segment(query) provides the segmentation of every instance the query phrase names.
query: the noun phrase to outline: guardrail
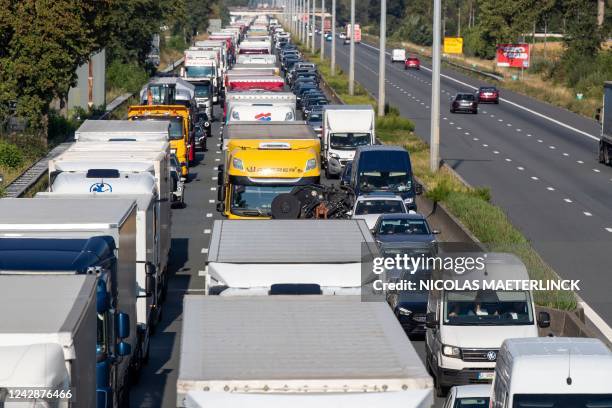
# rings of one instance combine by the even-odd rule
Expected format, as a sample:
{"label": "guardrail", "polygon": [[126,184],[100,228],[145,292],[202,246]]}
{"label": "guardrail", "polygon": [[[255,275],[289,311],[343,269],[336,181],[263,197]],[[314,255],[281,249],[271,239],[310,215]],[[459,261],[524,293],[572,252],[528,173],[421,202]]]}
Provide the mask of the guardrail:
{"label": "guardrail", "polygon": [[[5,194],[3,198],[17,198],[23,195],[42,179],[41,178],[48,172],[48,164],[50,160],[66,151],[71,146],[73,142],[65,142],[58,145],[48,152],[43,158],[36,162],[26,170],[5,188]],[[135,94],[131,93],[126,93],[117,97],[106,106],[105,112],[96,119],[107,119],[109,115],[121,106]],[[180,58],[159,72],[165,74],[172,72],[183,63],[184,58]]]}

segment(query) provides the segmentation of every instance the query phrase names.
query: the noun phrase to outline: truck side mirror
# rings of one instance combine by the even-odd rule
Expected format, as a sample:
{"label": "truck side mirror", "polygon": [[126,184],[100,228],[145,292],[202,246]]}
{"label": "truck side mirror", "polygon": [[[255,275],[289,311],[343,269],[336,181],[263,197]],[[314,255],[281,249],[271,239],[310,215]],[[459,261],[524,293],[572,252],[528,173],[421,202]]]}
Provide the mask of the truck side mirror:
{"label": "truck side mirror", "polygon": [[541,328],[546,328],[550,327],[550,323],[551,319],[550,318],[550,314],[547,312],[542,312],[544,311],[538,313],[538,326]]}
{"label": "truck side mirror", "polygon": [[225,200],[225,185],[224,187],[223,185],[219,187],[217,191],[217,201],[222,202]]}
{"label": "truck side mirror", "polygon": [[601,108],[597,108],[596,110],[595,119],[596,121],[601,122],[601,110],[602,110]]}
{"label": "truck side mirror", "polygon": [[99,279],[97,284],[96,293],[96,308],[98,314],[102,314],[106,312],[110,307],[110,300],[106,283],[103,279]]}
{"label": "truck side mirror", "polygon": [[116,317],[116,323],[117,337],[121,339],[129,338],[130,334],[130,318],[128,314],[123,312],[119,312]]}
{"label": "truck side mirror", "polygon": [[121,342],[117,344],[117,355],[122,357],[130,355],[132,351],[131,349],[131,345],[127,342],[121,341]]}
{"label": "truck side mirror", "polygon": [[156,267],[150,262],[146,262],[145,267],[146,271],[145,286],[146,297],[151,297],[155,293],[156,283]]}
{"label": "truck side mirror", "polygon": [[427,328],[431,328],[433,329],[438,327],[439,323],[439,322],[436,317],[436,313],[434,312],[428,312],[426,315],[426,326]]}
{"label": "truck side mirror", "polygon": [[423,194],[423,188],[422,184],[418,183],[415,183],[415,192],[418,196],[419,195]]}

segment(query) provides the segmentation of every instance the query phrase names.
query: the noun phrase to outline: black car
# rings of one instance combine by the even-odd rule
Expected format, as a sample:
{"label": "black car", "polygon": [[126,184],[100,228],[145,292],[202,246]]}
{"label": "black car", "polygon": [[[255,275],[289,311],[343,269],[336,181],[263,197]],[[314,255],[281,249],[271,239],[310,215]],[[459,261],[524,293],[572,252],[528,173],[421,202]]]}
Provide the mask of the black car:
{"label": "black car", "polygon": [[379,217],[373,229],[373,235],[377,243],[383,251],[387,248],[404,248],[436,254],[438,250],[436,236],[440,232],[431,229],[426,219],[422,214],[414,213],[405,213],[403,214],[384,214]]}
{"label": "black car", "polygon": [[317,96],[317,97],[308,98],[304,101],[303,102],[303,106],[304,114],[307,116],[311,115],[310,114],[312,109],[316,106],[321,106],[329,104],[329,102],[326,97]]}
{"label": "black car", "polygon": [[[418,287],[420,283],[431,279],[431,271],[425,270],[420,270],[413,273],[411,271],[403,270],[396,275],[398,276],[388,279],[393,282],[401,281],[406,282],[414,282],[414,290],[402,290],[398,289],[394,290],[389,290],[386,294],[386,299],[388,303],[406,334],[412,339],[422,339],[426,331],[425,324],[429,291]],[[383,253],[385,257],[395,257],[396,253],[403,257],[403,252],[389,251]]]}
{"label": "black car", "polygon": [[294,91],[298,90],[301,86],[305,84],[309,84],[317,86],[319,84],[310,78],[299,78],[294,81],[293,81],[291,85],[291,89]]}
{"label": "black car", "polygon": [[347,186],[351,183],[350,182],[352,167],[352,161],[347,161],[343,169],[342,173],[340,177],[340,185],[343,186]]}
{"label": "black car", "polygon": [[451,100],[450,113],[463,112],[469,112],[474,114],[478,114],[478,102],[474,94],[470,93],[459,93],[452,97]]}
{"label": "black car", "polygon": [[307,123],[315,132],[320,138],[322,131],[323,115],[323,109],[321,105],[317,106],[313,106],[307,116]]}

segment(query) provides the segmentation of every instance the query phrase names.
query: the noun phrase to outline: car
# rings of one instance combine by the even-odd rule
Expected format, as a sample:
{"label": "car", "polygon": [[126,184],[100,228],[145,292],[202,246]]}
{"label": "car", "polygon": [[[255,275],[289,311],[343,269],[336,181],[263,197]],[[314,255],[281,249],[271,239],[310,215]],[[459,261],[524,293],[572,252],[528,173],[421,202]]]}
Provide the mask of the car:
{"label": "car", "polygon": [[364,219],[369,229],[373,229],[374,228],[379,217],[383,214],[394,214],[409,213],[401,197],[392,193],[386,193],[374,193],[362,195],[356,198],[353,210],[351,214],[353,219]]}
{"label": "car", "polygon": [[499,104],[499,92],[496,87],[492,86],[484,86],[479,88],[476,92],[476,96],[479,103],[483,103],[483,102]]}
{"label": "car", "polygon": [[412,56],[414,57],[407,57],[405,60],[404,65],[404,69],[406,70],[411,69],[415,69],[420,70],[420,62],[419,58]]}
{"label": "car", "polygon": [[340,177],[340,185],[343,186],[347,186],[351,183],[350,182],[352,167],[352,161],[347,161]]}
{"label": "car", "polygon": [[171,207],[177,207],[184,208],[185,206],[184,202],[185,180],[181,175],[181,167],[178,159],[175,154],[171,154],[169,159],[170,169],[170,174],[172,181],[173,185],[172,194],[172,200]]}
{"label": "car", "polygon": [[308,116],[313,108],[313,107],[318,106],[328,105],[330,103],[329,102],[326,97],[322,96],[318,96],[311,98],[307,98],[303,103],[303,110],[305,115]]}
{"label": "car", "polygon": [[474,94],[468,93],[459,93],[452,97],[451,99],[450,113],[463,112],[469,112],[474,114],[478,114],[478,103]]}
{"label": "car", "polygon": [[488,408],[490,402],[491,384],[473,384],[471,385],[455,386],[451,388],[444,407],[453,408],[461,407],[462,408]]}
{"label": "car", "polygon": [[329,41],[328,42],[332,41],[332,37],[333,38],[331,33],[326,33],[324,37],[325,41]]}
{"label": "car", "polygon": [[338,36],[340,39],[344,39],[348,37],[347,36],[345,32],[340,32],[338,35]]}
{"label": "car", "polygon": [[322,106],[313,106],[307,117],[307,123],[315,132],[320,138],[322,133],[322,129],[323,111]]}
{"label": "car", "polygon": [[343,43],[345,45],[349,45],[351,42],[350,38],[346,37],[345,36]]}
{"label": "car", "polygon": [[437,254],[438,250],[436,235],[441,232],[431,229],[425,217],[421,214],[414,212],[403,214],[384,214],[379,217],[373,229],[373,235],[377,243],[383,251],[387,248],[405,248]]}

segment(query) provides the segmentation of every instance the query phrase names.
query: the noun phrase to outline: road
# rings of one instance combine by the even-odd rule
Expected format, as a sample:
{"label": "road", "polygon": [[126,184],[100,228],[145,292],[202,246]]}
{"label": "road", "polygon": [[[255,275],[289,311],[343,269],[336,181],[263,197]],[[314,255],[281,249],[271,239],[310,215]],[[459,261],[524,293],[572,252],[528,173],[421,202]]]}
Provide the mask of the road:
{"label": "road", "polygon": [[[481,105],[479,115],[449,113],[449,98],[457,92],[470,92],[485,82],[448,69],[442,69],[441,144],[441,158],[473,186],[489,186],[495,204],[501,207],[516,227],[521,230],[540,254],[564,279],[580,279],[580,296],[610,325],[612,321],[612,308],[609,295],[612,291],[612,274],[609,265],[609,251],[612,243],[612,168],[598,164],[596,157],[599,128],[596,122],[564,110],[506,90],[501,91],[502,100],[499,105]],[[423,64],[421,70],[405,70],[401,64],[392,64],[387,55],[386,84],[387,102],[399,108],[402,115],[414,121],[417,134],[428,139],[430,130],[431,72],[429,64]],[[358,44],[356,48],[355,78],[375,96],[378,92],[378,49],[366,44]],[[337,64],[347,73],[349,46],[337,42]],[[326,42],[326,56],[331,54],[330,42]]]}

